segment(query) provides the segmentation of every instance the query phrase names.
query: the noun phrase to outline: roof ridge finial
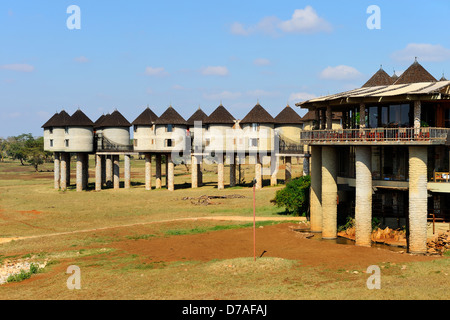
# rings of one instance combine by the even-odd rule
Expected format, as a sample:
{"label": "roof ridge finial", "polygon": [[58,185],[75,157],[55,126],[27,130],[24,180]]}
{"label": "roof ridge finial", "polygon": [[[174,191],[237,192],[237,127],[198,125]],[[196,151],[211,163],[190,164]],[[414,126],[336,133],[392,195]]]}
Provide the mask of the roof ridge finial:
{"label": "roof ridge finial", "polygon": [[418,64],[418,57],[416,55],[415,60],[414,64],[415,63]]}

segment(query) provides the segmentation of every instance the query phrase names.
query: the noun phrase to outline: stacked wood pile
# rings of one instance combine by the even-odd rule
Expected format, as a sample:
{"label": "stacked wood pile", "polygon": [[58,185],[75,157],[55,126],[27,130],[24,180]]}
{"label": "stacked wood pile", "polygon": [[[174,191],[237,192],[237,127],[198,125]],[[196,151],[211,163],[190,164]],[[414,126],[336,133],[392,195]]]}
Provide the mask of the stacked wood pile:
{"label": "stacked wood pile", "polygon": [[431,254],[438,254],[442,255],[445,251],[450,249],[450,230],[446,232],[440,232],[439,234],[435,235],[427,240],[428,253]]}
{"label": "stacked wood pile", "polygon": [[[398,230],[387,227],[384,229],[379,228],[373,231],[371,237],[372,241],[379,243],[392,242],[406,242],[406,235],[405,231],[397,229]],[[356,230],[354,226],[338,233],[339,236],[355,240],[356,236]]]}
{"label": "stacked wood pile", "polygon": [[184,200],[190,200],[193,205],[206,205],[204,206],[210,205],[217,204],[219,203],[214,203],[210,200],[217,199],[228,199],[245,198],[245,197],[241,195],[237,195],[217,196],[213,196],[203,195],[201,196],[196,198],[192,197],[185,197],[181,199]]}

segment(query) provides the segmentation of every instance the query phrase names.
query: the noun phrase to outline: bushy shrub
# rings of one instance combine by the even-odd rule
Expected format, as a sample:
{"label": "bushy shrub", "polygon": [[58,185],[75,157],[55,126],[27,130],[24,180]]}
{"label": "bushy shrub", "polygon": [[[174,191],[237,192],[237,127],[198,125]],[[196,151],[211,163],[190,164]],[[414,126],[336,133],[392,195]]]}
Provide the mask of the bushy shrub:
{"label": "bushy shrub", "polygon": [[295,216],[305,216],[307,211],[309,207],[309,193],[311,182],[310,176],[302,176],[301,178],[294,179],[290,182],[282,189],[277,191],[275,197],[271,202],[275,204],[278,207],[284,207],[287,213],[292,214]]}

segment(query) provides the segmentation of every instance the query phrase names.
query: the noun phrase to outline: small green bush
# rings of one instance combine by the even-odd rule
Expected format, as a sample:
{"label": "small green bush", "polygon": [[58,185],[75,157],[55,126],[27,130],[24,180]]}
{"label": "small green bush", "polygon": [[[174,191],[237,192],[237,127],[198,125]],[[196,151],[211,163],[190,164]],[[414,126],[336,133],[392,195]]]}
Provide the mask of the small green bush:
{"label": "small green bush", "polygon": [[11,275],[7,278],[7,282],[19,282],[30,278],[31,276],[32,275],[39,272],[39,266],[32,263],[30,266],[30,270],[27,272],[22,269],[19,274]]}
{"label": "small green bush", "polygon": [[307,211],[309,207],[309,193],[311,182],[310,176],[303,176],[293,180],[287,184],[285,188],[277,191],[275,197],[271,202],[275,204],[278,207],[284,207],[287,213],[296,216],[305,216]]}

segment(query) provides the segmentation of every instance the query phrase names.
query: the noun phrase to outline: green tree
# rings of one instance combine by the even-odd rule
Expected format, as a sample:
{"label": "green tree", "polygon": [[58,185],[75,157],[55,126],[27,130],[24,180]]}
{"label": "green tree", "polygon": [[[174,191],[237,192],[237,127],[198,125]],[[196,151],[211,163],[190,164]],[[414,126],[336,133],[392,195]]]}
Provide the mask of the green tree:
{"label": "green tree", "polygon": [[24,134],[17,136],[8,138],[9,146],[7,153],[11,158],[16,160],[20,160],[21,164],[25,166],[24,161],[26,161],[27,156],[26,149],[26,145],[29,140],[33,139],[33,138],[32,134]]}
{"label": "green tree", "polygon": [[34,166],[36,173],[38,170],[38,166],[44,163],[44,161],[47,157],[46,153],[44,151],[44,141],[43,137],[40,137],[36,139],[32,137],[25,141],[25,153],[28,164],[29,163]]}
{"label": "green tree", "polygon": [[275,204],[276,206],[285,208],[287,212],[296,216],[305,215],[309,207],[309,193],[311,182],[310,176],[303,176],[293,180],[287,184],[285,188],[277,191],[275,197],[271,202]]}

